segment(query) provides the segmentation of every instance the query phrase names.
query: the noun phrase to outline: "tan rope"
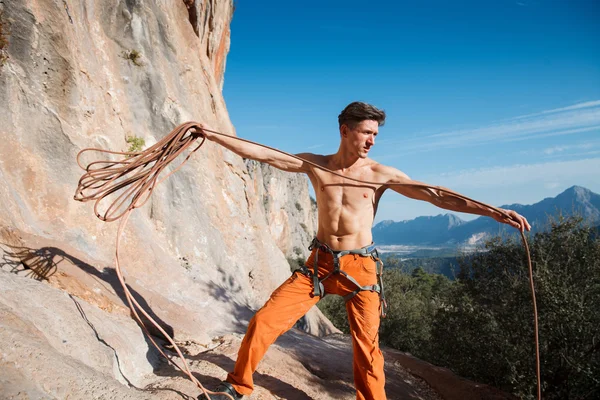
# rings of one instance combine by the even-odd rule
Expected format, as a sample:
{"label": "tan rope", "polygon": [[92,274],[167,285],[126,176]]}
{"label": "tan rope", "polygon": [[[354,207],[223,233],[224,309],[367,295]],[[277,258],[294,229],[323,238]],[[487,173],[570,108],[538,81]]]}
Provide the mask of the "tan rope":
{"label": "tan rope", "polygon": [[[80,178],[74,199],[80,201],[94,201],[94,212],[99,219],[109,222],[120,219],[116,242],[115,258],[116,272],[133,316],[157,350],[170,362],[189,377],[205,395],[218,393],[206,389],[192,373],[182,352],[174,340],[140,305],[132,295],[125,282],[119,259],[120,238],[132,211],[144,205],[148,200],[157,184],[162,182],[185,164],[192,154],[202,146],[204,140],[186,156],[180,165],[159,180],[160,175],[170,163],[195,142],[197,137],[186,133],[195,124],[187,124],[179,127],[153,146],[141,152],[117,152],[92,148],[82,149],[77,156],[77,164],[87,172]],[[161,333],[176,351],[184,366],[182,367],[166,355],[150,334],[139,316],[138,311],[146,317]],[[126,157],[116,161],[95,161],[84,167],[81,162],[81,156],[87,152],[98,152],[110,155],[118,155]],[[100,204],[111,195],[115,194],[123,190],[108,206],[102,214],[99,210]],[[227,393],[221,393],[233,400]]]}
{"label": "tan rope", "polygon": [[[513,219],[506,211],[472,199],[443,187],[429,185],[415,181],[408,183],[394,183],[365,181],[345,176],[301,157],[255,142],[207,129],[195,122],[188,122],[178,126],[159,142],[142,152],[117,152],[93,148],[87,148],[80,151],[77,156],[77,164],[86,171],[79,181],[74,199],[80,201],[94,201],[94,214],[103,221],[113,221],[120,219],[117,236],[115,256],[116,271],[133,315],[153,344],[165,358],[182,371],[200,388],[205,395],[217,393],[205,389],[193,375],[181,351],[175,342],[138,303],[127,288],[119,262],[119,242],[131,212],[147,202],[156,186],[182,167],[192,154],[202,146],[206,139],[196,132],[206,131],[255,145],[284,154],[319,169],[348,180],[363,184],[393,186],[409,186],[437,191],[478,205],[498,213],[509,219]],[[534,318],[536,356],[537,398],[541,400],[541,384],[538,319],[532,265],[529,248],[522,228],[521,237],[527,254]],[[166,355],[152,338],[140,317],[138,311],[144,315],[160,331],[173,347],[183,362],[183,368]],[[85,166],[81,163],[81,155],[87,152],[98,152],[110,155],[119,155],[125,157],[116,161],[95,161]],[[199,137],[203,140],[183,160],[175,169],[166,173],[167,166],[193,144]],[[102,214],[99,210],[104,200],[112,200]],[[162,173],[167,174],[159,180]],[[230,395],[221,393],[232,399]]]}

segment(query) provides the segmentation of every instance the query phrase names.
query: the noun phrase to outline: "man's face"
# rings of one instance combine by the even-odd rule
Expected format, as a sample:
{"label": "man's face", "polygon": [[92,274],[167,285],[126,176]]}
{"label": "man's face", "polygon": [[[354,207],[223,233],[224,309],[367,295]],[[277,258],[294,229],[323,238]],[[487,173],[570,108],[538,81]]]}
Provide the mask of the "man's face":
{"label": "man's face", "polygon": [[367,158],[369,150],[375,145],[375,138],[378,133],[379,126],[377,121],[373,120],[363,120],[352,128],[346,125],[342,125],[342,139],[347,141],[348,148],[352,153],[356,152],[356,155],[360,158]]}

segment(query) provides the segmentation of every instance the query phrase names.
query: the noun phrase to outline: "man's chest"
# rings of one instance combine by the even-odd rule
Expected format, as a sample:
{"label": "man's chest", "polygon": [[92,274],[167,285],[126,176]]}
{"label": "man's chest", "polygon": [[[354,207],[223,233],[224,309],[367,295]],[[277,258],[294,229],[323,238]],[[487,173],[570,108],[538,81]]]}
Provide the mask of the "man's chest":
{"label": "man's chest", "polygon": [[331,206],[347,206],[361,208],[375,203],[379,186],[361,182],[362,180],[367,182],[374,178],[372,175],[364,172],[359,171],[355,172],[346,172],[341,176],[325,173],[316,174],[315,185],[315,192],[321,203],[325,202]]}

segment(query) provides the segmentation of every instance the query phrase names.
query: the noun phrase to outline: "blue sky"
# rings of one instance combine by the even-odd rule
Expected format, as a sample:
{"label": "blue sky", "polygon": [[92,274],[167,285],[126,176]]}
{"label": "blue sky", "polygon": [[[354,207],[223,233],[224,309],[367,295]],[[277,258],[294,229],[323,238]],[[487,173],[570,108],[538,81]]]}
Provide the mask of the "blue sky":
{"label": "blue sky", "polygon": [[[366,101],[386,110],[388,117],[369,157],[402,170],[412,178],[435,185],[444,186],[493,205],[517,203],[530,204],[555,195],[573,185],[582,185],[600,194],[600,10],[599,1],[426,1],[417,2],[387,1],[368,2],[345,1],[297,2],[238,0],[232,24],[231,47],[226,66],[224,97],[238,135],[291,152],[335,153],[340,142],[336,116],[352,100]],[[382,199],[376,220],[400,220],[446,212],[427,203],[410,200],[390,191]]]}

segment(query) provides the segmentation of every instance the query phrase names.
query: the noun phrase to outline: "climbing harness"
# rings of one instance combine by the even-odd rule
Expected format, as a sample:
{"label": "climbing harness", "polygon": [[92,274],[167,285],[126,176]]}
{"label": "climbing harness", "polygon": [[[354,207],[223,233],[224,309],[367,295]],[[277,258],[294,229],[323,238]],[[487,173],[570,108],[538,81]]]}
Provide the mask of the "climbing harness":
{"label": "climbing harness", "polygon": [[[342,297],[346,303],[361,291],[369,291],[378,293],[380,298],[380,312],[382,317],[386,317],[387,305],[385,298],[383,283],[383,263],[374,244],[357,249],[351,250],[333,251],[327,244],[320,242],[315,236],[308,248],[311,251],[316,250],[312,272],[307,264],[296,270],[312,279],[314,288],[313,295],[322,298],[327,294],[324,287],[323,282],[333,275],[338,274],[342,275],[356,286],[357,289]],[[376,264],[376,273],[377,283],[369,285],[361,285],[350,275],[341,269],[340,264],[340,259],[346,255],[357,255],[363,257],[371,257]],[[324,252],[330,254],[333,260],[333,268],[326,276],[321,279],[318,276],[318,264],[319,252]]]}
{"label": "climbing harness", "polygon": [[[259,143],[204,128],[200,123],[188,122],[178,126],[156,144],[141,152],[117,152],[94,148],[85,148],[77,154],[77,163],[85,172],[79,180],[74,199],[81,202],[94,201],[94,212],[99,219],[109,222],[119,219],[115,252],[116,273],[121,284],[133,316],[159,352],[177,368],[184,372],[200,389],[204,395],[213,394],[222,394],[234,400],[229,394],[221,392],[213,392],[206,389],[191,372],[182,352],[175,342],[153,318],[146,312],[132,295],[125,282],[119,260],[119,245],[121,236],[132,211],[146,203],[155,187],[183,166],[195,151],[203,145],[206,139],[200,132],[205,131],[262,147],[291,157],[319,169],[347,180],[363,184],[393,186],[408,186],[435,191],[439,195],[452,197],[473,203],[497,213],[510,220],[512,217],[504,210],[488,205],[442,187],[428,185],[417,181],[406,183],[372,182],[348,177],[305,159]],[[541,382],[538,319],[531,259],[528,245],[522,229],[521,236],[527,255],[534,319],[534,330],[536,355],[537,399],[541,400]],[[165,354],[149,333],[141,319],[139,313],[143,314],[164,336],[181,359],[183,366],[179,365]],[[122,155],[123,159],[115,161],[95,161],[85,166],[80,162],[81,155],[88,152],[97,152],[110,155]],[[194,143],[198,138],[202,139],[199,145],[191,150],[179,165],[159,180],[160,175],[166,172],[166,167]],[[114,194],[117,198],[105,208],[103,214],[99,210],[100,204]],[[315,286],[316,296],[321,294],[321,286],[319,281]],[[382,294],[384,287],[378,282]]]}

